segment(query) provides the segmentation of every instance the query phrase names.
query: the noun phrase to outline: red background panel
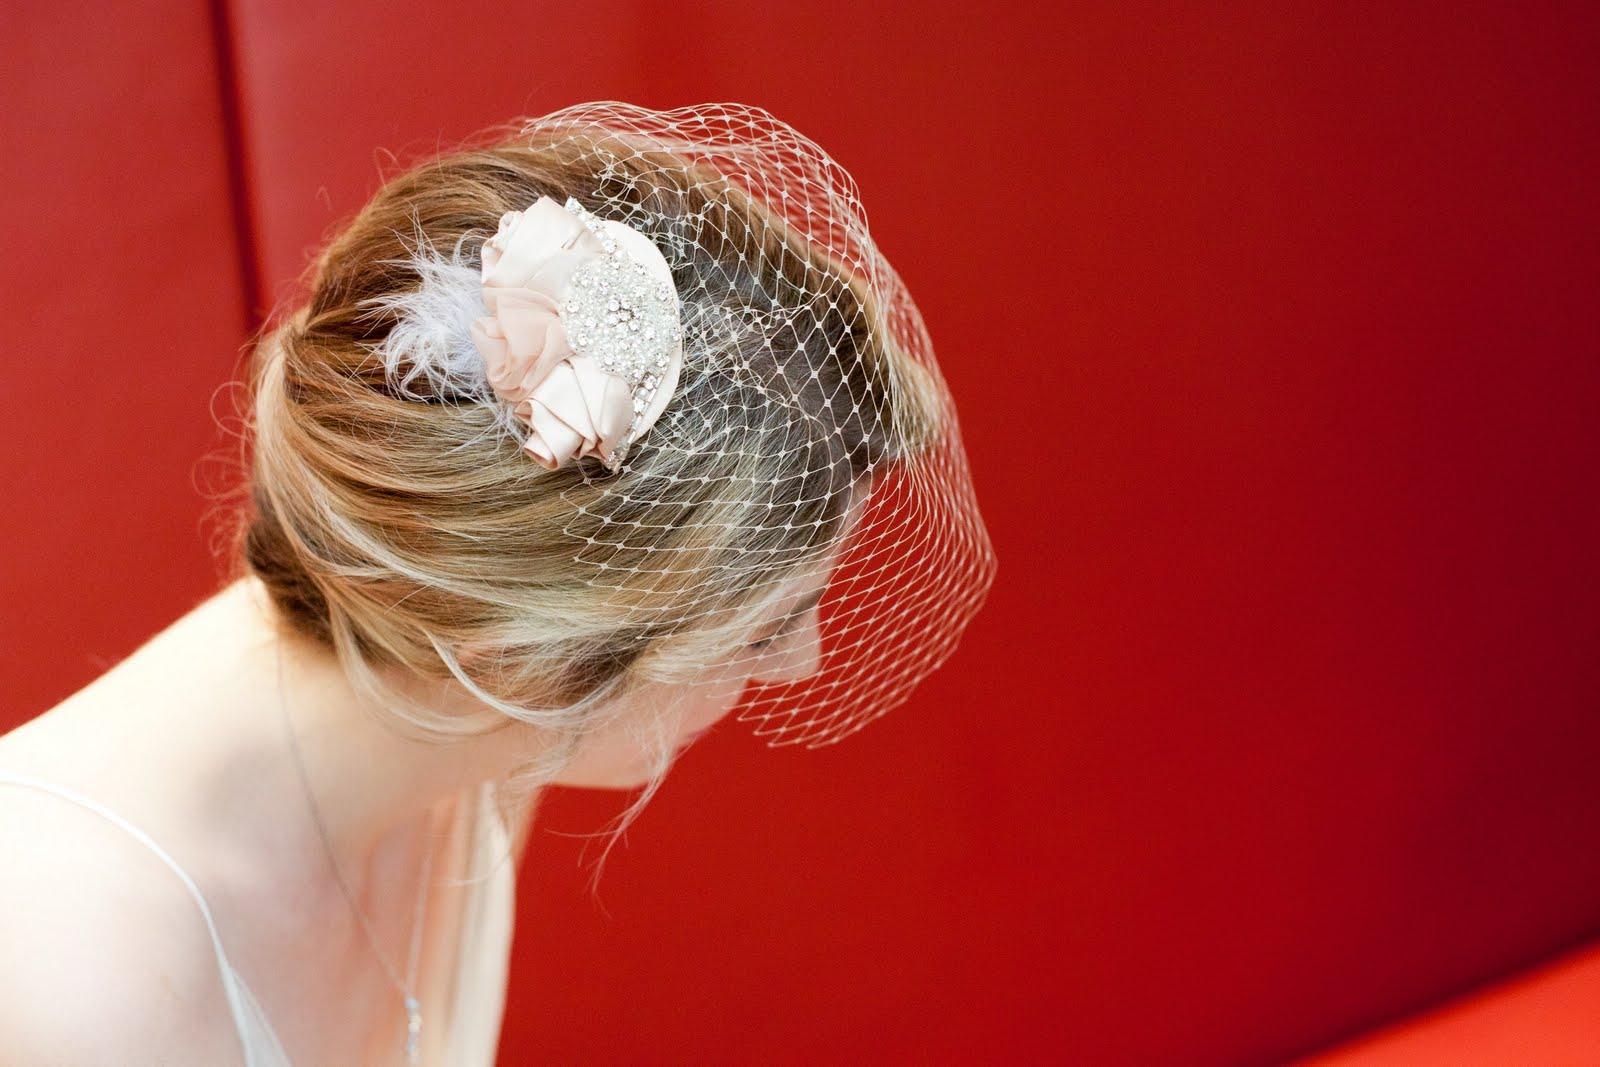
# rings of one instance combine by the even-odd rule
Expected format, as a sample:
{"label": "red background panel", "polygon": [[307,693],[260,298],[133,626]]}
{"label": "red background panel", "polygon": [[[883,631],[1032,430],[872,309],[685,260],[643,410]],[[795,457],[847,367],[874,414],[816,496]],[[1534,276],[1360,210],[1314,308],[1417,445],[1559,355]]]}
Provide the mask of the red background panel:
{"label": "red background panel", "polygon": [[[232,277],[226,243],[204,291],[221,327],[172,333],[174,291],[147,264],[194,259],[195,234],[138,242],[138,280],[111,346],[76,343],[90,396],[9,404],[4,445],[33,457],[14,477],[1,580],[69,622],[36,635],[10,595],[4,621],[28,715],[87,679],[83,655],[116,656],[207,584],[196,498],[143,458],[192,456],[208,429],[206,397],[230,373],[240,291],[258,313],[301,268],[310,249],[374,189],[381,151],[422,152],[490,123],[596,97],[665,106],[728,98],[763,105],[816,139],[858,177],[877,240],[917,294],[956,398],[1000,565],[995,591],[953,659],[901,708],[833,749],[768,751],[732,723],[698,745],[610,859],[596,899],[586,886],[599,832],[621,798],[565,792],[549,804],[524,872],[503,1061],[784,1062],[1054,1058],[1090,1063],[1270,1063],[1403,1016],[1600,934],[1600,857],[1587,838],[1600,813],[1595,448],[1597,222],[1596,17],[1588,6],[1095,5],[1055,11],[945,4],[511,6],[489,14],[418,4],[234,2],[220,25],[234,63],[232,151],[170,167],[159,156],[93,155],[83,184],[51,185],[7,158],[7,180],[63,219],[99,207],[95,189],[146,171],[220,175],[236,163],[248,269]],[[217,139],[217,120],[160,100],[146,129]],[[14,319],[42,323],[37,259],[7,279]],[[130,351],[194,365],[189,378],[123,377]],[[148,76],[205,82],[213,60],[202,51]],[[88,128],[104,139],[118,82],[107,79]],[[116,417],[129,421],[94,457],[71,451]],[[155,566],[129,523],[169,531]],[[128,413],[129,381],[165,418]],[[28,350],[59,346],[59,330],[39,325]],[[35,59],[36,97],[60,75]],[[94,327],[77,301],[53,318]]]}
{"label": "red background panel", "polygon": [[233,455],[210,413],[229,411],[227,395],[218,396],[247,332],[212,18],[191,0],[156,0],[138,5],[7,4],[0,16],[0,180],[5,238],[0,263],[0,352],[0,561],[1,731],[36,715],[94,678],[194,602],[214,577],[201,517],[225,470],[206,456]]}

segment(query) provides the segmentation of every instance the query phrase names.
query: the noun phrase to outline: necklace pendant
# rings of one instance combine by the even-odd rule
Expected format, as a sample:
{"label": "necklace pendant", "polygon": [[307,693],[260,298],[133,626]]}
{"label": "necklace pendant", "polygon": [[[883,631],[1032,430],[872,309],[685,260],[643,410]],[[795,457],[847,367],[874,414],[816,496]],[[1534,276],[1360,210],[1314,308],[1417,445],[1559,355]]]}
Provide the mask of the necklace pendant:
{"label": "necklace pendant", "polygon": [[422,1021],[419,1004],[415,997],[407,995],[405,1001],[407,1016],[407,1034],[405,1050],[408,1063],[413,1065],[420,1064],[420,1031]]}

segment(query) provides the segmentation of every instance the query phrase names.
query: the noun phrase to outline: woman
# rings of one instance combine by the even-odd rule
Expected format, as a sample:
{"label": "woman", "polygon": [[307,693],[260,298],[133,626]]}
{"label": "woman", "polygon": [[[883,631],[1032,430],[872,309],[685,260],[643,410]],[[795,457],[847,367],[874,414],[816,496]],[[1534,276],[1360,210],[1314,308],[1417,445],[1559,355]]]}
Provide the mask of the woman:
{"label": "woman", "polygon": [[504,999],[516,869],[542,787],[552,784],[638,790],[619,832],[649,799],[682,749],[737,707],[769,743],[831,744],[888,710],[948,655],[992,580],[994,558],[972,499],[955,414],[913,303],[868,236],[849,176],[801,135],[757,109],[721,105],[667,112],[588,104],[497,130],[391,178],[316,259],[306,297],[271,320],[252,352],[249,494],[228,584],[82,691],[0,740],[0,1032],[10,1062],[343,1063],[493,1064]]}

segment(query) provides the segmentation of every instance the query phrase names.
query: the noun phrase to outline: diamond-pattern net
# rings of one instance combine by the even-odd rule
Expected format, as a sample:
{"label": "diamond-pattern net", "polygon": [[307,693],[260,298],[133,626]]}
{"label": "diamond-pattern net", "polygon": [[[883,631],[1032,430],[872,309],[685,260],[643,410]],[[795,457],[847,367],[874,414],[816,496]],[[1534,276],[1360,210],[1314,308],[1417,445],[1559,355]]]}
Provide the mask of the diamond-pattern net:
{"label": "diamond-pattern net", "polygon": [[[916,684],[948,658],[989,588],[996,564],[974,497],[954,406],[921,316],[900,277],[875,247],[854,180],[814,142],[759,108],[710,104],[663,112],[605,102],[580,105],[525,122],[518,136],[572,172],[593,175],[588,188],[565,189],[600,219],[621,221],[652,238],[671,266],[681,303],[684,350],[682,378],[659,420],[630,447],[616,473],[589,459],[564,486],[573,514],[566,530],[579,571],[617,607],[639,642],[700,641],[700,662],[751,678],[736,713],[770,744],[832,744],[902,703]],[[751,624],[777,617],[788,629],[752,642]]]}

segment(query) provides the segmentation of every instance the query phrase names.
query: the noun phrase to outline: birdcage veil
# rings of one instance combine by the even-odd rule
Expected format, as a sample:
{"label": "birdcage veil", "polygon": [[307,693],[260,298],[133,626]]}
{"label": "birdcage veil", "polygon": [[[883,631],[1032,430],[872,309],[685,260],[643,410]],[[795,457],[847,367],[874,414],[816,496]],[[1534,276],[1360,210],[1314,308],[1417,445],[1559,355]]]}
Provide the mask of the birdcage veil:
{"label": "birdcage veil", "polygon": [[[551,191],[602,240],[601,222],[646,237],[669,271],[678,314],[672,333],[673,379],[632,377],[634,430],[576,434],[578,452],[553,458],[540,439],[542,410],[531,388],[508,394],[502,374],[468,335],[484,313],[488,234],[419,265],[423,286],[388,302],[397,322],[377,348],[399,386],[473,397],[495,411],[494,430],[538,453],[572,507],[565,546],[596,594],[624,608],[621,630],[645,647],[675,646],[675,659],[641,654],[637,669],[693,682],[697,665],[717,664],[719,678],[753,675],[735,716],[771,745],[819,746],[839,741],[905,701],[915,685],[949,657],[989,589],[996,563],[975,499],[955,407],[916,303],[871,238],[856,182],[813,141],[760,108],[722,103],[661,111],[610,102],[577,105],[521,123],[516,139],[589,178],[578,187]],[[561,308],[572,355],[590,330],[589,354],[609,360],[604,339],[640,328],[627,304],[603,298],[578,312],[576,295]],[[817,638],[801,653],[783,648],[785,624],[809,615]],[[780,636],[751,640],[758,624]],[[642,433],[638,414],[656,408]]]}

